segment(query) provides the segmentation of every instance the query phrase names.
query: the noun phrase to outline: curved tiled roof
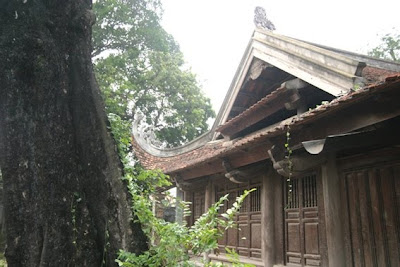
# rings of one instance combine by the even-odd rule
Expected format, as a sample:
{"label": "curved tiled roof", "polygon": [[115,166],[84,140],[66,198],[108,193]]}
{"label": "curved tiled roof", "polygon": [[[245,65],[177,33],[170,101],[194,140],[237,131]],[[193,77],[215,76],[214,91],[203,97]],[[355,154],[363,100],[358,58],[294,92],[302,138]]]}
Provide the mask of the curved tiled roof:
{"label": "curved tiled roof", "polygon": [[290,118],[279,123],[265,128],[247,135],[243,137],[228,141],[222,140],[212,141],[191,151],[178,155],[163,158],[151,155],[141,148],[134,139],[133,144],[136,155],[145,168],[154,169],[160,169],[168,174],[178,172],[202,164],[212,161],[217,158],[222,158],[237,151],[250,147],[255,144],[263,141],[269,138],[284,134],[289,126],[292,129],[303,125],[304,124],[313,122],[327,115],[344,108],[365,98],[378,93],[387,88],[391,88],[396,87],[396,90],[400,90],[400,72],[398,74],[388,77],[382,82],[375,83],[358,90],[337,98],[326,104],[321,105],[316,108],[297,116]]}

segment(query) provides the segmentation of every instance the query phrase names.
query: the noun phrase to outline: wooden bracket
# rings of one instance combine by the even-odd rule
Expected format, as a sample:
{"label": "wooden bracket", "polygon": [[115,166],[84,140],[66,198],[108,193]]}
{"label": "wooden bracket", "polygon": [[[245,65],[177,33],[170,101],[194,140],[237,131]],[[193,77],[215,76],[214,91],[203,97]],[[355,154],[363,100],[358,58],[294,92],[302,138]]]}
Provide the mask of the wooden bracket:
{"label": "wooden bracket", "polygon": [[290,100],[288,102],[284,103],[286,109],[291,110],[297,109],[297,114],[299,115],[307,111],[306,103],[299,93],[299,89],[306,88],[309,84],[298,78],[295,79],[291,80],[290,80],[282,84],[281,86],[293,92],[290,96],[288,100]]}
{"label": "wooden bracket", "polygon": [[242,183],[245,181],[242,181],[243,179],[241,172],[233,169],[228,159],[224,158],[222,161],[222,165],[226,172],[225,175],[226,179],[227,177],[231,182],[238,183]]}
{"label": "wooden bracket", "polygon": [[184,181],[182,177],[179,174],[175,176],[175,180],[174,178],[177,188],[183,191],[189,191],[192,187],[192,183],[185,181]]}
{"label": "wooden bracket", "polygon": [[289,166],[289,161],[286,157],[284,149],[278,149],[274,145],[268,152],[274,168],[279,174],[285,177],[289,177],[291,171],[292,175],[292,176],[296,176],[304,172],[321,164],[327,160],[325,154],[315,155],[307,155],[309,154],[304,155],[290,156],[290,160],[292,167],[290,171]]}

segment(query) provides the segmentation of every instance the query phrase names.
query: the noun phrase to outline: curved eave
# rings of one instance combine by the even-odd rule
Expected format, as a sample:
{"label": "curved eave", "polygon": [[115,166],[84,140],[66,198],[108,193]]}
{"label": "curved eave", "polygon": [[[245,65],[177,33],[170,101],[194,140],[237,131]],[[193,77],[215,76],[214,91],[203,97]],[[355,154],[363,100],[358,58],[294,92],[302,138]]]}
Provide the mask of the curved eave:
{"label": "curved eave", "polygon": [[181,146],[172,148],[158,148],[151,144],[146,141],[142,136],[139,130],[138,131],[138,126],[139,120],[135,120],[132,130],[133,134],[133,137],[141,148],[149,154],[156,157],[169,157],[179,155],[195,149],[202,146],[208,142],[211,141],[213,133],[211,130],[207,132],[190,142]]}
{"label": "curved eave", "polygon": [[[209,142],[195,149],[182,154],[168,157],[157,157],[148,153],[141,148],[135,139],[133,143],[137,155],[139,159],[146,168],[155,168],[163,170],[166,174],[175,174],[197,168],[203,167],[203,174],[209,174],[221,171],[222,166],[217,166],[214,170],[210,170],[214,165],[211,164],[226,157],[232,156],[239,153],[239,155],[253,153],[253,149],[264,142],[270,146],[269,139],[273,137],[284,136],[289,126],[292,133],[299,133],[293,135],[293,145],[309,140],[323,138],[329,135],[352,131],[357,129],[357,127],[363,127],[400,115],[400,103],[396,100],[400,94],[400,74],[389,77],[384,82],[371,85],[335,99],[329,103],[320,106],[299,116],[295,116],[279,123],[260,130],[243,137],[228,141],[224,140]],[[370,106],[381,93],[390,103],[381,103],[377,102],[376,106],[377,110],[372,111]],[[344,119],[336,122],[339,126],[335,125],[335,121],[328,118],[342,115]],[[266,146],[261,149],[266,152],[260,156],[266,158],[266,153],[269,148]],[[353,112],[353,116],[344,116],[344,113]],[[303,126],[308,125],[307,131]],[[238,157],[238,165],[240,161],[240,157]],[[365,111],[360,109],[365,107]],[[346,120],[347,124],[343,121]]]}

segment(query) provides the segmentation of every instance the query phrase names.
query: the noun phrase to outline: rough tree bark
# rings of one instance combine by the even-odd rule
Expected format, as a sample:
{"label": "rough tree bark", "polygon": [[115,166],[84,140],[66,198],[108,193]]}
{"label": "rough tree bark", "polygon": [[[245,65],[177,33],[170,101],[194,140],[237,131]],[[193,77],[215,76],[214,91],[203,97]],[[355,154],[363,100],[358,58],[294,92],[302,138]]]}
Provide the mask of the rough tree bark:
{"label": "rough tree bark", "polygon": [[94,21],[90,0],[0,0],[0,164],[4,181],[7,239],[6,256],[9,266],[113,266],[117,251],[123,249],[138,253],[146,249],[146,240],[139,225],[132,223],[127,190],[121,179],[121,164],[109,132],[103,105],[93,73],[91,59],[91,26]]}

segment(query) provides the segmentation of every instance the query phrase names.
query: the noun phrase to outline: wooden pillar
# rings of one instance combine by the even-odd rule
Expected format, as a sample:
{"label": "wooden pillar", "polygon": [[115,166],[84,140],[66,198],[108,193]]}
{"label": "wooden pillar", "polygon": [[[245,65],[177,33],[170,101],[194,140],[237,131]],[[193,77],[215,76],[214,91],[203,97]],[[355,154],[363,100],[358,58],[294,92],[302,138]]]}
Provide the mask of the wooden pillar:
{"label": "wooden pillar", "polygon": [[183,195],[184,199],[185,202],[189,202],[191,203],[189,207],[191,211],[191,215],[186,217],[185,218],[187,225],[190,226],[193,224],[193,203],[192,205],[193,199],[193,192],[187,191],[183,191]]}
{"label": "wooden pillar", "polygon": [[182,224],[183,222],[183,213],[182,206],[179,204],[178,203],[184,200],[184,192],[178,187],[176,187],[176,200],[177,202],[175,216],[175,220],[178,224]]}
{"label": "wooden pillar", "polygon": [[261,238],[262,258],[265,266],[273,266],[275,263],[275,229],[274,202],[274,198],[275,180],[278,175],[274,169],[270,168],[268,172],[263,175],[262,183],[261,202],[262,200],[261,211]]}
{"label": "wooden pillar", "polygon": [[333,153],[327,156],[327,161],[322,166],[322,180],[324,201],[327,247],[328,260],[329,266],[346,266],[344,247],[345,248],[343,229],[343,219],[341,207],[341,200],[340,179],[336,164],[336,157]]}
{"label": "wooden pillar", "polygon": [[213,204],[214,201],[213,196],[213,185],[211,181],[212,180],[209,180],[206,186],[205,191],[205,212],[207,211],[209,207]]}

